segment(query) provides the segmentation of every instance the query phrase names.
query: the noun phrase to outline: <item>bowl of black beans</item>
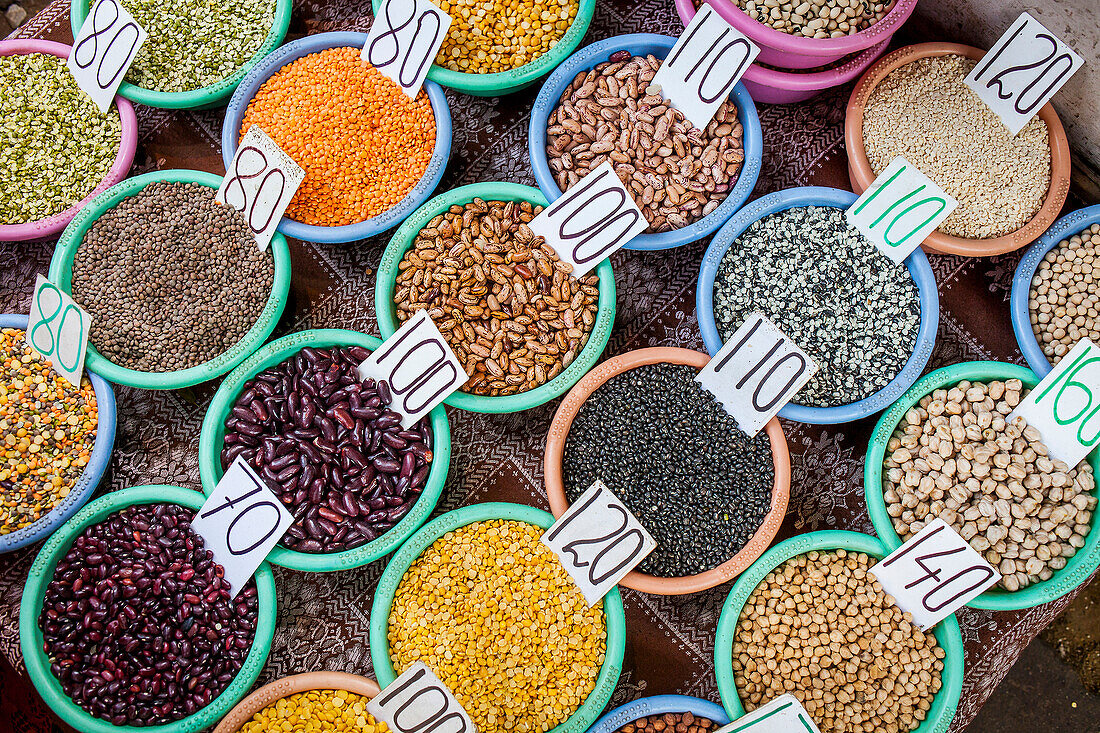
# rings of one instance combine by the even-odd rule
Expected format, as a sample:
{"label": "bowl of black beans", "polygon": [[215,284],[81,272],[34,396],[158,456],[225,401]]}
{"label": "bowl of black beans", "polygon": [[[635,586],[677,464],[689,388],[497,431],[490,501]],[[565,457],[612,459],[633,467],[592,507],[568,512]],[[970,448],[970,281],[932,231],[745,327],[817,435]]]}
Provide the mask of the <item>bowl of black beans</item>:
{"label": "bowl of black beans", "polygon": [[205,499],[199,492],[175,486],[146,485],[110,493],[85,506],[44,544],[31,568],[21,601],[19,625],[21,649],[31,681],[47,704],[65,723],[84,733],[139,729],[167,733],[202,730],[215,723],[246,694],[260,674],[270,650],[276,619],[275,583],[270,567],[264,562],[234,598],[220,566],[190,523]]}
{"label": "bowl of black beans", "polygon": [[388,407],[393,397],[385,381],[361,380],[356,369],[382,342],[378,338],[347,330],[317,329],[294,333],[265,345],[226,377],[208,408],[200,434],[199,459],[203,491],[210,495],[227,468],[241,456],[267,484],[295,519],[268,558],[273,564],[303,571],[325,572],[359,567],[391,553],[427,520],[442,492],[450,462],[450,430],[442,404],[409,428],[402,427],[399,414]]}
{"label": "bowl of black beans", "polygon": [[773,418],[755,437],[745,434],[717,400],[694,379],[710,359],[707,354],[686,349],[659,347],[632,351],[606,361],[581,379],[565,397],[551,422],[544,459],[546,489],[552,512],[558,517],[598,479],[620,499],[657,541],[657,548],[620,582],[623,586],[654,594],[675,595],[696,592],[717,586],[744,571],[771,544],[786,512],[790,490],[790,459],[786,440],[778,420]]}

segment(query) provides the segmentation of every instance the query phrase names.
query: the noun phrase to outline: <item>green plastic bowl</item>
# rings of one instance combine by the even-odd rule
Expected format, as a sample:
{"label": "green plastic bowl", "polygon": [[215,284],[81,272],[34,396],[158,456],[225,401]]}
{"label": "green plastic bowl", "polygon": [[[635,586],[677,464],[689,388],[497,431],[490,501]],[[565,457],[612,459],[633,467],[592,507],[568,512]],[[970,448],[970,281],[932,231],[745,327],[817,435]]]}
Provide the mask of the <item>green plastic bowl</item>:
{"label": "green plastic bowl", "polygon": [[[369,636],[370,654],[379,685],[384,688],[398,677],[390,659],[388,637],[388,622],[395,593],[402,578],[419,556],[438,539],[449,532],[475,522],[500,519],[522,521],[547,530],[556,520],[550,513],[530,506],[504,502],[490,502],[476,504],[445,513],[422,528],[399,549],[383,572],[373,600]],[[585,701],[566,721],[552,729],[547,733],[584,733],[600,715],[609,701],[618,683],[626,644],[625,616],[619,590],[615,586],[604,597],[602,602],[606,621],[606,647],[605,658],[593,690]]]}
{"label": "green plastic bowl", "polygon": [[[118,90],[119,95],[134,102],[157,108],[172,109],[208,109],[223,106],[245,75],[265,57],[281,44],[288,30],[292,9],[292,0],[277,0],[271,29],[261,46],[245,64],[232,75],[212,85],[184,92],[162,92],[139,87],[123,81]],[[74,38],[85,21],[92,4],[91,0],[73,0],[70,7],[70,19],[71,31]]]}
{"label": "green plastic bowl", "polygon": [[[723,606],[719,622],[715,647],[716,674],[721,701],[730,718],[735,721],[746,713],[736,686],[732,666],[732,647],[740,615],[745,604],[760,582],[773,570],[789,559],[813,551],[826,551],[840,549],[864,553],[880,559],[891,551],[880,539],[868,535],[847,531],[828,530],[808,533],[791,538],[768,550],[736,581]],[[962,689],[964,666],[964,652],[960,628],[952,614],[931,629],[939,645],[945,652],[941,689],[935,696],[926,718],[913,733],[946,733],[956,713]]]}
{"label": "green plastic bowl", "polygon": [[[1020,379],[1026,387],[1034,388],[1040,380],[1033,371],[1021,366],[996,361],[975,361],[951,365],[930,373],[918,381],[882,415],[875,427],[867,450],[864,479],[865,496],[871,520],[876,532],[891,551],[903,544],[886,509],[882,486],[882,468],[887,442],[908,410],[924,396],[942,387],[949,387],[963,380],[979,381]],[[992,610],[1013,610],[1029,608],[1055,600],[1074,590],[1087,580],[1100,564],[1100,512],[1093,512],[1091,527],[1084,544],[1062,569],[1055,571],[1050,579],[1010,592],[995,586],[970,601],[966,606]],[[1095,450],[1086,458],[1092,466],[1096,477],[1100,480],[1100,453]]]}
{"label": "green plastic bowl", "polygon": [[[411,248],[416,235],[437,215],[445,212],[450,206],[468,203],[476,197],[489,201],[528,201],[536,205],[548,206],[545,196],[536,188],[512,183],[484,182],[459,187],[431,199],[415,211],[397,230],[383,253],[376,280],[375,299],[377,319],[383,339],[393,335],[401,325],[397,319],[394,295],[400,263],[406,251]],[[545,403],[565,393],[596,364],[607,343],[614,323],[616,306],[614,277],[610,261],[605,258],[594,270],[599,279],[598,309],[592,331],[586,344],[571,364],[557,376],[537,388],[514,395],[496,396],[483,396],[457,391],[444,400],[445,404],[467,411],[485,413],[508,413],[522,411]]]}
{"label": "green plastic bowl", "polygon": [[[201,429],[199,448],[199,469],[203,492],[209,496],[223,475],[220,454],[224,446],[225,422],[246,382],[260,372],[283,362],[306,347],[327,348],[334,346],[360,346],[373,351],[383,342],[376,337],[342,329],[316,329],[291,334],[265,345],[227,376],[218,389],[205,415]],[[374,540],[352,549],[334,553],[304,553],[278,545],[268,554],[267,560],[275,565],[308,572],[324,572],[345,570],[363,566],[392,552],[427,520],[439,499],[447,476],[451,454],[451,440],[449,426],[444,407],[440,404],[429,413],[433,435],[432,447],[433,459],[427,481],[421,495],[406,515],[392,528]]]}
{"label": "green plastic bowl", "polygon": [[[577,14],[572,24],[559,41],[547,52],[529,63],[509,71],[483,74],[460,72],[445,68],[433,63],[427,74],[427,79],[449,88],[474,96],[498,96],[516,92],[532,85],[555,68],[577,48],[591,24],[597,0],[580,0]],[[373,12],[376,17],[383,0],[371,0]]]}
{"label": "green plastic bowl", "polygon": [[225,690],[208,705],[188,717],[160,726],[117,726],[93,716],[77,705],[63,691],[60,684],[50,671],[50,663],[44,651],[44,641],[38,622],[47,586],[53,578],[55,568],[81,532],[124,508],[134,505],[172,503],[197,511],[203,505],[204,497],[196,491],[169,485],[142,485],[110,493],[88,504],[45,542],[31,567],[22,597],[19,615],[20,648],[32,683],[48,705],[64,722],[83,733],[197,733],[216,723],[248,692],[258,677],[270,652],[276,620],[276,591],[273,573],[267,563],[261,563],[254,576],[258,593],[258,618],[253,644],[241,668]]}
{"label": "green plastic bowl", "polygon": [[[264,308],[256,322],[239,342],[222,354],[202,364],[185,369],[166,372],[142,372],[117,365],[104,356],[89,341],[86,359],[87,368],[114,383],[148,389],[177,389],[205,382],[226,373],[259,347],[275,327],[286,304],[291,276],[291,264],[287,242],[283,234],[275,233],[268,248],[274,259],[275,272],[272,291]],[[222,181],[221,177],[202,171],[175,169],[148,173],[128,179],[108,189],[94,199],[71,221],[62,234],[50,263],[49,280],[71,295],[72,265],[75,255],[87,232],[97,219],[124,199],[135,195],[146,186],[157,181],[196,183],[217,189]]]}

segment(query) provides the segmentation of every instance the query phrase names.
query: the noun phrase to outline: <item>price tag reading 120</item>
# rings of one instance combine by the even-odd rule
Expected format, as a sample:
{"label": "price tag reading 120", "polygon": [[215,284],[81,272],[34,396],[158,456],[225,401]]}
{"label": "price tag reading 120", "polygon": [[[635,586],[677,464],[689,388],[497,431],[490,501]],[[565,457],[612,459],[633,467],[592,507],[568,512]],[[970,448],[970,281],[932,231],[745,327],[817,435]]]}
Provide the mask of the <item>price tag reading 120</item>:
{"label": "price tag reading 120", "polygon": [[146,32],[117,0],[99,0],[91,9],[75,38],[72,50],[67,61],[67,66],[80,88],[89,95],[103,113],[108,111],[128,69],[147,36]]}
{"label": "price tag reading 120", "polygon": [[73,301],[71,297],[39,274],[32,297],[26,339],[31,348],[52,364],[53,369],[75,386],[79,387],[83,371],[92,318],[89,314]]}
{"label": "price tag reading 120", "polygon": [[713,733],[821,733],[797,698],[789,694],[784,694],[752,712],[719,729]]}
{"label": "price tag reading 120", "polygon": [[265,133],[253,124],[243,138],[216,195],[216,201],[229,205],[242,213],[261,250],[267,249],[286,209],[305,176],[304,170],[294,161]]}
{"label": "price tag reading 120", "polygon": [[367,704],[367,711],[377,720],[383,721],[394,733],[476,733],[476,728],[468,715],[451,691],[423,662],[415,662]]}
{"label": "price tag reading 120", "polygon": [[412,98],[416,97],[447,33],[452,20],[450,16],[428,0],[383,0],[368,34],[368,38],[360,56],[400,86],[405,94]]}

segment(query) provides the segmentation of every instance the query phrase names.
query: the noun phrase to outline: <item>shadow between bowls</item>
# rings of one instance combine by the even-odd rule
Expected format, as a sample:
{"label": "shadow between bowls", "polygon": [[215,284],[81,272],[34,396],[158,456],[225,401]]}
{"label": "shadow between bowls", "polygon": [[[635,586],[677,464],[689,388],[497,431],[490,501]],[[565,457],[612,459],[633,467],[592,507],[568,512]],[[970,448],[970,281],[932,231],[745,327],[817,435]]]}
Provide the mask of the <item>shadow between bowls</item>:
{"label": "shadow between bowls", "polygon": [[[523,66],[507,71],[482,74],[461,72],[442,67],[434,63],[429,68],[426,78],[440,85],[473,96],[493,97],[514,93],[531,86],[555,67],[578,46],[590,26],[597,0],[579,0],[579,7],[573,22],[559,41],[545,53]],[[373,12],[376,17],[383,0],[371,0]]]}
{"label": "shadow between bowls", "polygon": [[[539,188],[549,201],[557,200],[563,193],[559,187],[550,168],[546,152],[548,119],[559,103],[561,95],[579,73],[593,68],[618,50],[626,50],[637,56],[651,54],[663,60],[675,43],[677,38],[649,33],[639,33],[611,37],[586,46],[569,57],[551,74],[542,87],[532,107],[529,125],[528,148],[534,175]],[[639,234],[623,247],[630,250],[662,250],[689,244],[712,234],[748,199],[758,179],[762,163],[763,144],[760,123],[754,103],[744,85],[739,82],[729,96],[735,102],[743,129],[742,145],[744,160],[736,182],[720,205],[712,212],[693,224],[668,232]]]}
{"label": "shadow between bowls", "polygon": [[1039,344],[1030,320],[1029,299],[1032,280],[1045,256],[1061,242],[1076,235],[1093,224],[1100,223],[1100,203],[1070,213],[1057,220],[1027,251],[1017,267],[1011,288],[1010,311],[1012,324],[1018,345],[1027,363],[1041,379],[1054,368]]}
{"label": "shadow between bowls", "polygon": [[690,712],[697,718],[705,718],[723,727],[731,721],[722,706],[716,703],[696,697],[674,694],[667,694],[640,698],[615,708],[600,718],[586,733],[617,733],[621,727],[645,717],[670,713],[681,713]]}
{"label": "shadow between bowls", "polygon": [[30,570],[21,601],[19,619],[20,647],[31,681],[47,705],[66,723],[82,733],[146,732],[151,733],[197,733],[212,725],[244,695],[259,676],[270,651],[276,619],[276,589],[272,572],[267,562],[261,563],[254,576],[258,593],[258,619],[252,646],[241,668],[225,690],[205,707],[189,716],[167,724],[155,726],[116,726],[83,710],[64,693],[59,682],[50,671],[50,663],[44,651],[44,640],[38,622],[46,590],[57,564],[85,529],[130,506],[163,503],[176,504],[195,511],[201,508],[204,498],[199,492],[171,485],[142,485],[107,494],[86,505],[43,545]]}
{"label": "shadow between bowls", "polygon": [[[940,368],[923,377],[882,416],[875,427],[866,453],[864,477],[864,492],[870,518],[875,531],[890,552],[901,546],[902,542],[887,511],[883,490],[882,470],[887,443],[908,410],[926,395],[942,387],[949,387],[963,380],[980,381],[1020,379],[1027,388],[1034,388],[1039,382],[1037,375],[1025,367],[996,361],[971,361]],[[1100,512],[1093,512],[1090,530],[1085,538],[1085,544],[1067,562],[1065,567],[1054,572],[1051,578],[1013,592],[996,587],[986,591],[967,603],[969,607],[1001,611],[1029,608],[1053,601],[1067,594],[1085,582],[1100,565]],[[1086,458],[1096,476],[1100,477],[1100,451],[1095,450]],[[1100,488],[1095,488],[1094,495],[1100,496]]]}
{"label": "shadow between bowls", "polygon": [[[281,44],[288,30],[292,9],[292,0],[275,0],[275,11],[271,28],[262,44],[245,64],[230,76],[214,84],[183,92],[165,92],[143,88],[124,81],[119,85],[118,94],[132,101],[156,108],[171,109],[209,109],[222,106],[248,72]],[[70,24],[74,38],[86,19],[93,0],[72,0],[70,7]]]}
{"label": "shadow between bowls", "polygon": [[[388,635],[388,622],[395,594],[404,575],[420,555],[439,538],[450,532],[475,522],[495,520],[521,521],[547,530],[555,520],[551,513],[529,506],[503,502],[489,502],[471,505],[445,513],[424,526],[405,542],[387,565],[378,584],[372,606],[369,634],[370,655],[379,685],[384,688],[395,680],[397,675],[390,658]],[[626,642],[625,616],[618,588],[612,588],[602,599],[606,625],[606,650],[604,659],[593,690],[584,702],[566,721],[551,729],[546,733],[585,733],[610,700],[620,677]]]}
{"label": "shadow between bowls", "polygon": [[[934,346],[939,320],[939,305],[936,281],[927,258],[919,248],[903,261],[918,289],[921,319],[913,352],[900,372],[881,390],[859,401],[845,405],[823,408],[788,403],[779,412],[780,417],[810,424],[839,424],[864,418],[884,409],[904,393],[917,379],[928,363]],[[737,213],[714,237],[702,261],[696,292],[696,308],[701,334],[708,352],[713,356],[724,346],[714,316],[713,292],[718,269],[727,251],[751,224],[768,215],[795,207],[808,206],[827,206],[846,210],[858,197],[851,192],[825,187],[800,187],[773,193],[756,200]]]}
{"label": "shadow between bowls", "polygon": [[[790,494],[791,469],[787,442],[778,419],[773,418],[764,426],[771,446],[774,472],[771,506],[760,526],[746,545],[730,559],[710,570],[690,576],[665,578],[632,571],[619,582],[622,586],[644,592],[661,595],[678,595],[692,593],[712,588],[737,576],[764,552],[774,538],[785,516]],[[544,455],[544,472],[547,497],[554,516],[559,517],[569,508],[570,502],[565,492],[562,467],[565,442],[573,421],[587,398],[612,377],[644,365],[662,363],[681,364],[701,369],[711,360],[707,354],[687,349],[668,347],[651,347],[628,352],[604,362],[584,377],[568,394],[559,406],[550,425]]]}
{"label": "shadow between bowls", "polygon": [[[223,474],[220,455],[224,446],[225,422],[246,382],[262,371],[282,363],[306,347],[321,349],[336,346],[359,346],[374,351],[382,342],[376,337],[342,329],[317,329],[293,333],[265,345],[227,376],[216,392],[203,419],[199,447],[199,467],[202,490],[209,497]],[[352,569],[363,566],[392,552],[425,522],[438,501],[448,473],[451,454],[451,442],[449,426],[444,408],[440,404],[429,413],[432,432],[432,463],[427,480],[419,498],[395,526],[374,540],[354,548],[334,553],[308,553],[296,551],[277,544],[266,558],[271,564],[307,572],[326,572]]]}
{"label": "shadow between bowls", "polygon": [[[430,101],[436,125],[435,146],[427,167],[419,182],[398,204],[383,213],[361,222],[338,226],[318,226],[301,223],[283,216],[277,230],[290,237],[318,243],[345,243],[377,235],[395,226],[428,198],[439,184],[450,156],[452,140],[452,122],[449,107],[441,86],[426,80],[422,88]],[[307,36],[284,45],[258,63],[244,78],[234,92],[226,110],[221,133],[223,165],[228,169],[237,150],[243,120],[248,107],[262,86],[283,67],[303,57],[332,48],[345,47],[363,48],[368,34],[359,32],[339,31]]]}
{"label": "shadow between bowls", "polygon": [[[890,548],[877,538],[864,534],[847,531],[827,530],[808,533],[785,540],[769,550],[736,581],[722,608],[715,644],[715,667],[720,697],[725,710],[734,721],[746,714],[735,680],[732,667],[732,647],[742,609],[754,590],[769,573],[789,559],[813,551],[844,550],[863,553],[878,559],[889,554]],[[964,652],[960,628],[955,616],[951,615],[933,627],[932,632],[945,655],[941,689],[934,697],[926,718],[913,733],[946,733],[956,713],[962,689],[964,666]]]}
{"label": "shadow between bowls", "polygon": [[[63,230],[79,211],[102,192],[125,178],[132,164],[136,149],[137,137],[137,122],[132,103],[116,95],[115,108],[120,117],[121,124],[120,145],[114,161],[106,176],[87,196],[70,208],[46,218],[18,224],[0,224],[0,241],[22,241],[50,237]],[[59,43],[37,39],[0,40],[0,56],[9,56],[39,53],[67,59],[72,47]]]}
{"label": "shadow between bowls", "polygon": [[[1041,208],[1029,222],[1015,231],[998,237],[985,239],[967,239],[934,231],[923,241],[922,248],[930,252],[979,257],[995,255],[1013,251],[1029,244],[1041,235],[1057,217],[1067,197],[1070,184],[1070,155],[1067,137],[1059,118],[1052,105],[1048,103],[1039,110],[1038,115],[1047,125],[1051,154],[1051,181]],[[863,75],[853,90],[846,108],[844,127],[850,181],[856,193],[862,193],[876,178],[866,153],[863,136],[863,116],[869,98],[880,83],[895,69],[922,58],[955,54],[979,61],[987,52],[970,46],[944,42],[930,42],[903,47],[884,56]]]}
{"label": "shadow between bowls", "polygon": [[[109,360],[89,341],[86,358],[86,369],[99,373],[113,383],[154,390],[183,388],[213,379],[227,372],[242,361],[265,340],[274,328],[286,304],[291,276],[290,254],[285,237],[276,232],[269,246],[275,270],[272,291],[256,322],[240,341],[217,357],[194,367],[166,372],[143,372],[123,367]],[[105,191],[88,204],[70,223],[61,236],[51,260],[48,279],[71,296],[73,260],[88,231],[99,217],[125,199],[134,196],[148,185],[160,181],[200,184],[216,190],[222,181],[221,177],[202,171],[173,169],[152,172],[128,179]]]}
{"label": "shadow between bowls", "polygon": [[[512,183],[486,182],[462,186],[435,197],[415,211],[394,234],[383,253],[376,278],[375,302],[378,325],[383,338],[388,338],[400,328],[394,298],[400,263],[406,251],[411,248],[417,234],[436,216],[445,212],[451,205],[462,205],[478,198],[489,201],[528,201],[536,205],[547,206],[546,198],[535,188]],[[537,388],[514,395],[485,396],[455,391],[443,403],[470,412],[491,413],[508,413],[522,411],[542,404],[563,394],[595,364],[606,346],[614,321],[616,309],[616,294],[614,276],[609,259],[603,259],[594,270],[598,278],[599,297],[595,323],[587,341],[572,363],[557,376]]]}
{"label": "shadow between bowls", "polygon": [[372,679],[342,672],[322,671],[315,671],[284,677],[259,688],[240,701],[221,721],[212,733],[236,733],[260,711],[282,699],[296,694],[317,690],[345,690],[369,699],[380,693],[379,685]]}

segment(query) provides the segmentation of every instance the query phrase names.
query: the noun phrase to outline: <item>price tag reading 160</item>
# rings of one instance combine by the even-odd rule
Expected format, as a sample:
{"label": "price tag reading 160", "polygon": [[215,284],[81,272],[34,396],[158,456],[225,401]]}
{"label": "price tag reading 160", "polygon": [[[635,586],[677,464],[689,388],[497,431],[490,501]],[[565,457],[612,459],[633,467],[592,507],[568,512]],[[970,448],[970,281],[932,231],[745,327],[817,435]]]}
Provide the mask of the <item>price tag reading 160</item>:
{"label": "price tag reading 160", "polygon": [[107,112],[113,103],[115,95],[138,51],[146,39],[147,33],[118,0],[99,0],[91,9],[75,38],[73,48],[68,57],[67,66],[80,88],[89,95],[102,112]]}
{"label": "price tag reading 160", "polygon": [[387,77],[399,85],[404,93],[411,98],[416,97],[447,33],[452,20],[450,16],[428,0],[383,0],[368,35],[360,56]]}
{"label": "price tag reading 160", "polygon": [[92,320],[92,316],[74,302],[69,295],[39,274],[32,297],[26,337],[28,345],[50,363],[55,370],[75,386],[80,386]]}
{"label": "price tag reading 160", "polygon": [[403,673],[367,704],[367,711],[378,720],[385,722],[388,727],[396,733],[476,733],[476,729],[471,719],[450,690],[423,662],[415,662]]}
{"label": "price tag reading 160", "polygon": [[242,213],[261,250],[267,249],[286,209],[305,176],[304,170],[294,161],[258,126],[252,125],[244,136],[216,194],[216,201],[229,205]]}

